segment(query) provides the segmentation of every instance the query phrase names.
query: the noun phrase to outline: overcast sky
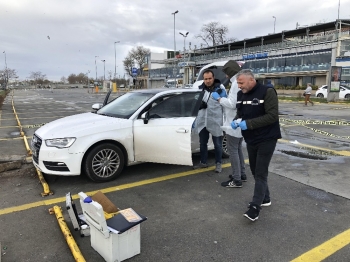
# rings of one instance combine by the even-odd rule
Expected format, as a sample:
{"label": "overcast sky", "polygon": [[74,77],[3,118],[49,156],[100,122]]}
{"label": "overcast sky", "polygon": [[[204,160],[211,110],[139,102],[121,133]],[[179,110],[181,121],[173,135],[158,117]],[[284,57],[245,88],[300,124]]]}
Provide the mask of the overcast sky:
{"label": "overcast sky", "polygon": [[[5,68],[5,51],[8,68],[16,70],[20,80],[24,80],[29,77],[31,72],[39,71],[46,75],[49,80],[58,81],[62,76],[66,77],[70,74],[86,73],[90,70],[89,77],[95,77],[95,55],[97,63],[97,76],[103,76],[103,64],[102,59],[106,60],[105,65],[106,77],[109,70],[114,74],[115,65],[114,52],[114,42],[121,41],[116,46],[117,75],[124,75],[122,61],[132,47],[140,45],[150,48],[152,52],[161,52],[165,50],[174,50],[174,17],[171,13],[178,10],[175,19],[176,50],[183,49],[184,38],[178,32],[189,32],[186,42],[187,49],[189,41],[194,46],[200,47],[200,40],[194,37],[200,32],[202,25],[214,21],[226,25],[229,29],[228,36],[243,39],[273,33],[275,17],[276,17],[276,32],[295,29],[297,21],[300,25],[309,25],[321,22],[335,21],[338,16],[338,0],[296,0],[292,1],[270,0],[231,0],[193,0],[189,1],[151,0],[135,0],[131,1],[119,0],[0,0],[0,44],[1,48],[0,69]],[[350,0],[340,0],[340,19],[350,19]]]}

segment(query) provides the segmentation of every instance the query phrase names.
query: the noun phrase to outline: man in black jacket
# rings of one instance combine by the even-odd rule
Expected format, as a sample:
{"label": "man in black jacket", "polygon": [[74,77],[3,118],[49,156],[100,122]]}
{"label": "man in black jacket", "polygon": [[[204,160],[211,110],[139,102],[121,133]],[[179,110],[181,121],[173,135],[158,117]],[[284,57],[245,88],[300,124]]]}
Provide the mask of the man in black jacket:
{"label": "man in black jacket", "polygon": [[250,168],[255,180],[254,195],[252,201],[249,205],[249,210],[243,215],[252,221],[257,220],[262,206],[271,206],[270,194],[267,182],[269,164],[275,149],[277,141],[281,136],[278,113],[278,101],[277,94],[274,88],[270,88],[255,81],[254,76],[250,70],[241,70],[236,76],[238,87],[242,90],[237,93],[237,115],[231,125],[233,129],[240,127],[247,146]]}

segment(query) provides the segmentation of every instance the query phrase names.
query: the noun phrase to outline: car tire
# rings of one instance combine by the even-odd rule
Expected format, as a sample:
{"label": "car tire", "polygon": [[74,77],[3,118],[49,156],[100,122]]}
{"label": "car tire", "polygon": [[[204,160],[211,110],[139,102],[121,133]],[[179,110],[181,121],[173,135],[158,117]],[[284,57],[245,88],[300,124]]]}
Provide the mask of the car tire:
{"label": "car tire", "polygon": [[346,94],[345,97],[345,99],[350,99],[350,94]]}
{"label": "car tire", "polygon": [[322,98],[324,98],[324,95],[320,93],[320,94],[317,95],[317,97]]}
{"label": "car tire", "polygon": [[229,156],[227,145],[227,140],[225,132],[222,140],[222,158],[229,158],[230,154]]}
{"label": "car tire", "polygon": [[89,179],[95,182],[106,182],[111,181],[115,179],[119,176],[122,171],[124,167],[124,155],[121,149],[117,146],[113,144],[109,143],[104,143],[96,146],[89,150],[83,164],[83,168],[85,173]]}

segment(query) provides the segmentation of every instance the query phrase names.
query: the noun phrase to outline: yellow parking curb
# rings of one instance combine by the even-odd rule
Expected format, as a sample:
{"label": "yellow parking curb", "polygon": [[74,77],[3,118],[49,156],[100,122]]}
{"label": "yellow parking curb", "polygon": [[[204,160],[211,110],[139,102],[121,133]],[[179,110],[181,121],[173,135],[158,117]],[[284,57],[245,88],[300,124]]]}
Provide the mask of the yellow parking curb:
{"label": "yellow parking curb", "polygon": [[40,181],[43,187],[44,191],[44,192],[40,194],[44,197],[44,196],[53,195],[53,193],[50,189],[40,170],[36,169],[36,171],[38,175]]}
{"label": "yellow parking curb", "polygon": [[75,259],[75,261],[82,262],[86,261],[83,256],[70,231],[64,219],[61,210],[62,209],[58,206],[54,206],[53,208],[49,209],[49,213],[51,214],[55,214],[58,223],[64,236],[69,247]]}

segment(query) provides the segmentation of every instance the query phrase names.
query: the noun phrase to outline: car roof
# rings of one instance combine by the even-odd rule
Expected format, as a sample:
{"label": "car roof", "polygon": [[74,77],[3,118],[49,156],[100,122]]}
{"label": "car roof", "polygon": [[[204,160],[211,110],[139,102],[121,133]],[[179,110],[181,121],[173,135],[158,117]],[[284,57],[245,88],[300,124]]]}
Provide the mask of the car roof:
{"label": "car roof", "polygon": [[176,88],[172,89],[164,88],[155,88],[153,89],[148,89],[134,90],[130,92],[133,93],[149,93],[153,94],[164,93],[169,93],[186,92],[195,92],[202,91],[199,89],[192,89]]}

